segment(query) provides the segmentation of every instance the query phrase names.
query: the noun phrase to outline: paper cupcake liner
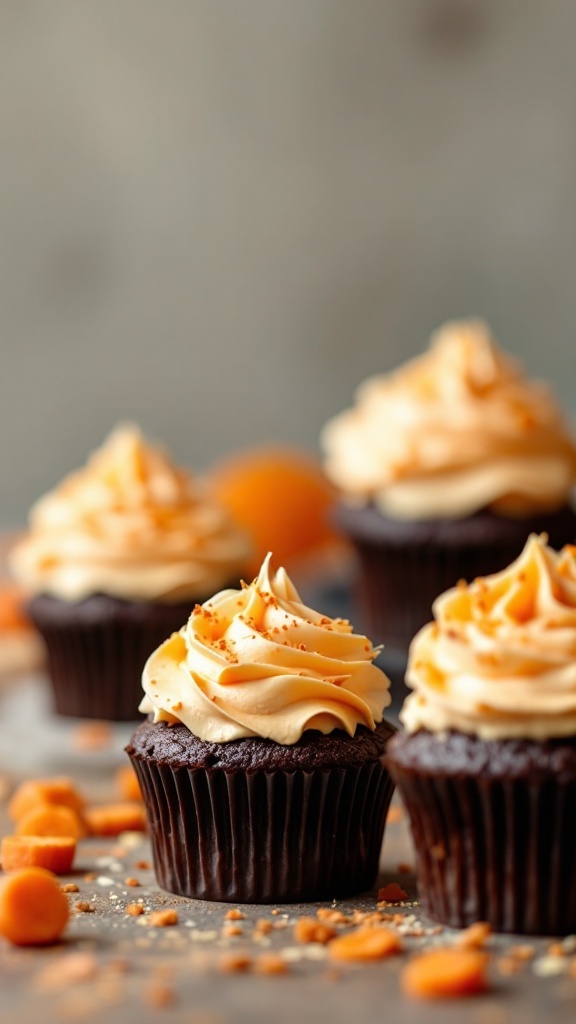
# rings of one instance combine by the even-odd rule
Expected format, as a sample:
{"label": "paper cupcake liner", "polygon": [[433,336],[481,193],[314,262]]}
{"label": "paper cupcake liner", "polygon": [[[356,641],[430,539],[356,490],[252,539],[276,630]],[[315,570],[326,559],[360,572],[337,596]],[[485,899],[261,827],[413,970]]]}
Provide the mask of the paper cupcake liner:
{"label": "paper cupcake liner", "polygon": [[374,643],[384,642],[388,646],[406,651],[415,633],[432,618],[432,603],[439,594],[456,584],[459,579],[471,580],[503,569],[519,555],[523,545],[510,545],[483,549],[476,546],[456,548],[414,544],[401,547],[360,540],[354,540],[359,557],[360,567],[355,589],[363,627]]}
{"label": "paper cupcake liner", "polygon": [[178,895],[207,900],[240,903],[298,902],[348,896],[370,889],[376,878],[385,820],[394,787],[388,772],[376,761],[359,768],[285,772],[251,772],[175,768],[131,756],[144,795],[157,878],[161,887]]}
{"label": "paper cupcake liner", "polygon": [[100,596],[70,605],[43,596],[30,601],[28,608],[29,614],[44,639],[47,655],[47,668],[52,688],[56,713],[60,715],[116,721],[134,721],[139,718],[138,707],[142,697],[141,678],[145,662],[154,649],[185,622],[191,605],[141,605]]}
{"label": "paper cupcake liner", "polygon": [[576,932],[576,779],[503,779],[414,775],[393,763],[392,770],[409,813],[416,853],[418,885],[423,909],[436,920],[453,927],[465,927],[477,921],[488,921],[495,931],[531,935],[563,935]]}
{"label": "paper cupcake liner", "polygon": [[356,595],[365,630],[373,641],[405,651],[417,630],[432,618],[431,607],[435,598],[462,578],[469,581],[480,575],[487,575],[502,570],[520,554],[530,533],[547,532],[552,547],[558,548],[576,540],[576,513],[568,506],[549,512],[542,512],[526,518],[504,517],[485,509],[463,519],[419,521],[396,520],[382,516],[374,506],[353,507],[341,503],[334,511],[335,524],[354,542],[359,558],[359,572]]}

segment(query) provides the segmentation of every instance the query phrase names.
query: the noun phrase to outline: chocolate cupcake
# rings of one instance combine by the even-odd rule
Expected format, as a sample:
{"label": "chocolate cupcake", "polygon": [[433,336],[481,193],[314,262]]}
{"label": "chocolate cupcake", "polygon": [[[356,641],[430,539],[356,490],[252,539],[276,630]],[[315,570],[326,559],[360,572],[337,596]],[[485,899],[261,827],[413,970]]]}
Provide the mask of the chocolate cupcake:
{"label": "chocolate cupcake", "polygon": [[418,882],[423,906],[430,915],[451,926],[462,927],[478,920],[488,920],[496,931],[530,934],[565,934],[576,931],[576,548],[568,545],[558,554],[546,545],[545,538],[532,535],[520,557],[503,572],[456,587],[435,600],[435,620],[420,631],[410,647],[407,683],[414,688],[399,717],[406,728],[389,743],[386,761],[404,799],[410,819],[416,852]]}
{"label": "chocolate cupcake", "polygon": [[519,555],[530,532],[546,532],[555,548],[576,540],[576,515],[569,502],[576,478],[576,442],[545,385],[525,378],[518,363],[498,349],[485,324],[473,320],[446,324],[433,337],[429,351],[389,375],[373,377],[358,390],[356,406],[328,422],[322,435],[327,473],[343,495],[335,516],[338,525],[355,542],[359,565],[357,592],[363,623],[372,637],[404,651],[415,632],[429,619],[433,598],[458,581],[501,570]]}
{"label": "chocolate cupcake", "polygon": [[127,750],[140,782],[147,811],[157,880],[164,889],[185,896],[218,901],[263,903],[326,899],[364,891],[375,882],[385,820],[394,785],[383,763],[387,741],[395,730],[381,716],[389,701],[388,678],[371,663],[378,652],[344,620],[330,619],[306,607],[283,569],[272,574],[268,555],[255,582],[240,590],[225,590],[193,610],[186,626],[167,640],[148,660],[142,681],[146,695],[140,707],[154,718],[138,727]]}
{"label": "chocolate cupcake", "polygon": [[162,450],[146,443],[136,427],[124,426],[112,433],[100,450],[93,454],[84,468],[68,476],[55,490],[41,499],[31,511],[29,532],[11,553],[11,568],[30,596],[26,610],[45,641],[56,710],[61,715],[114,720],[134,720],[140,695],[140,678],[146,658],[171,631],[178,629],[192,602],[204,600],[215,588],[232,582],[243,569],[251,553],[245,536],[220,507],[208,498],[203,484],[187,471],[173,465]]}

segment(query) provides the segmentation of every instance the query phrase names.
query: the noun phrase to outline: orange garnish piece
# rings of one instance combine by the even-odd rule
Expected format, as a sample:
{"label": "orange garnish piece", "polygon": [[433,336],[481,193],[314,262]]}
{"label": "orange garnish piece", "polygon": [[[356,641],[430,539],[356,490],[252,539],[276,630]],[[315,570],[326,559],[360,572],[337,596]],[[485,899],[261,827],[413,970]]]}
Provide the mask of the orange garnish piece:
{"label": "orange garnish piece", "polygon": [[461,948],[441,948],[425,952],[415,957],[407,964],[402,973],[401,982],[404,993],[411,997],[425,999],[465,997],[486,991],[488,986],[487,975],[488,954],[477,950]]}
{"label": "orange garnish piece", "polygon": [[85,818],[90,834],[98,836],[116,836],[125,831],[146,831],[146,819],[143,804],[135,802],[123,802],[90,807],[85,811]]}
{"label": "orange garnish piece", "polygon": [[65,895],[61,892],[55,875],[41,867],[26,867],[8,874],[0,882],[0,934],[13,944],[21,946],[46,945],[57,941],[65,928],[69,915],[68,902]]}
{"label": "orange garnish piece", "polygon": [[402,944],[398,935],[389,928],[370,927],[361,928],[336,938],[328,946],[330,958],[340,961],[366,961],[379,960],[398,953],[402,951]]}
{"label": "orange garnish piece", "polygon": [[70,778],[64,776],[45,779],[31,779],[24,782],[19,786],[12,797],[8,806],[8,813],[12,821],[17,821],[39,805],[49,804],[66,806],[78,812],[82,811],[85,803],[84,799],[78,791]]}
{"label": "orange garnish piece", "polygon": [[255,556],[248,570],[256,575],[267,552],[273,551],[275,565],[290,568],[297,559],[325,546],[344,543],[329,522],[330,509],[334,501],[335,493],[315,459],[305,451],[288,447],[261,447],[243,451],[230,457],[215,467],[210,477],[214,496],[230,513],[238,524],[245,529],[252,541]]}
{"label": "orange garnish piece", "polygon": [[5,836],[1,841],[0,854],[0,859],[3,871],[9,872],[26,867],[42,867],[58,875],[67,874],[71,871],[76,848],[76,841],[73,837],[65,836],[13,836]]}

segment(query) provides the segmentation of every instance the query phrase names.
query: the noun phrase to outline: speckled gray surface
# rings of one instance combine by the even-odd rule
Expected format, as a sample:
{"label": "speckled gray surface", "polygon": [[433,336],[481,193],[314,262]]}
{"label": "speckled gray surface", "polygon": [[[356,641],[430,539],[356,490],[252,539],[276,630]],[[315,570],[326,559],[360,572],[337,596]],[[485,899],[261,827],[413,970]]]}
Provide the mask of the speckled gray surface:
{"label": "speckled gray surface", "polygon": [[[317,906],[242,907],[245,918],[233,923],[239,935],[225,936],[227,905],[177,899],[157,889],[151,869],[140,865],[150,859],[148,840],[134,835],[118,840],[89,840],[80,844],[74,877],[80,891],[69,896],[72,907],[79,901],[90,904],[91,912],[74,911],[62,945],[43,950],[15,949],[0,941],[1,1024],[51,1024],[68,1020],[146,1024],[161,1019],[189,1024],[257,1024],[329,1021],[333,1024],[395,1020],[417,1024],[450,1024],[465,1020],[475,1024],[538,1024],[546,1017],[552,1022],[572,1021],[576,1010],[576,977],[570,974],[571,957],[548,957],[549,940],[534,940],[535,957],[510,977],[499,973],[500,963],[515,938],[492,937],[492,989],[488,994],[465,1001],[418,1003],[403,997],[398,978],[408,955],[420,947],[453,942],[457,934],[448,930],[434,934],[434,923],[422,917],[413,902],[416,895],[414,876],[397,868],[411,861],[411,850],[401,809],[396,805],[383,847],[381,884],[398,880],[412,899],[388,911],[402,915],[406,954],[370,965],[335,965],[323,945],[297,943],[292,932],[297,917],[316,914]],[[123,760],[124,729],[114,729],[106,748],[79,755],[75,722],[58,722],[42,709],[41,681],[32,681],[0,700],[0,719],[6,741],[0,751],[0,773],[14,782],[23,774],[65,772],[73,774],[93,799],[113,798],[113,771]],[[242,973],[223,973],[222,957],[233,952],[247,952],[253,963],[262,953],[281,950],[289,972],[280,976],[260,976],[251,969]],[[21,742],[16,742],[15,722],[28,715],[33,734],[34,762],[25,772]],[[375,910],[376,891],[363,897],[337,903],[344,914]],[[150,927],[148,912],[172,907],[178,912],[178,925],[162,928]],[[145,912],[136,918],[125,913],[126,905],[141,901]],[[267,935],[259,934],[254,922],[263,918],[274,927]],[[64,969],[87,974],[84,980],[66,982]],[[124,884],[129,876],[140,881],[137,888]],[[409,934],[424,930],[423,937]]]}

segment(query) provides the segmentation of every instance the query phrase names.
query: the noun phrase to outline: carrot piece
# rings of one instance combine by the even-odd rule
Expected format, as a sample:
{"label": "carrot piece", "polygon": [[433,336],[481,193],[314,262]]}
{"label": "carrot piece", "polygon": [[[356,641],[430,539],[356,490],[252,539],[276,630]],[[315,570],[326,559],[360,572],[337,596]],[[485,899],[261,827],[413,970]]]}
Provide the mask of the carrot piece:
{"label": "carrot piece", "polygon": [[14,793],[8,807],[8,813],[11,819],[16,822],[39,804],[46,804],[63,805],[71,808],[77,812],[82,812],[85,802],[71,779],[63,776],[45,779],[31,779],[22,783]]}
{"label": "carrot piece", "polygon": [[115,774],[115,780],[118,791],[123,799],[130,802],[142,800],[142,794],[137,776],[132,766],[129,764],[119,767]]}
{"label": "carrot piece", "polygon": [[19,836],[13,835],[2,838],[0,850],[0,860],[4,871],[12,871],[27,867],[41,867],[49,870],[58,875],[67,874],[71,871],[76,847],[76,840],[68,836]]}
{"label": "carrot piece", "polygon": [[456,998],[484,992],[488,988],[487,973],[488,955],[478,950],[461,948],[440,948],[425,952],[409,961],[402,973],[401,982],[404,993],[409,996],[423,999],[446,998]]}
{"label": "carrot piece", "polygon": [[90,833],[97,836],[116,836],[125,831],[146,831],[146,819],[144,809],[141,803],[133,802],[121,802],[86,808],[85,817]]}
{"label": "carrot piece", "polygon": [[69,915],[68,898],[61,892],[55,875],[41,867],[26,867],[6,875],[0,882],[0,934],[13,944],[21,946],[50,944],[58,940],[66,925]]}
{"label": "carrot piece", "polygon": [[390,929],[386,928],[369,927],[359,929],[336,938],[329,944],[328,951],[331,958],[340,961],[364,961],[379,960],[402,951],[402,944],[397,934]]}
{"label": "carrot piece", "polygon": [[86,835],[86,827],[80,815],[71,808],[63,805],[39,804],[17,821],[15,833],[19,836],[41,836],[57,837],[67,836],[78,840]]}

